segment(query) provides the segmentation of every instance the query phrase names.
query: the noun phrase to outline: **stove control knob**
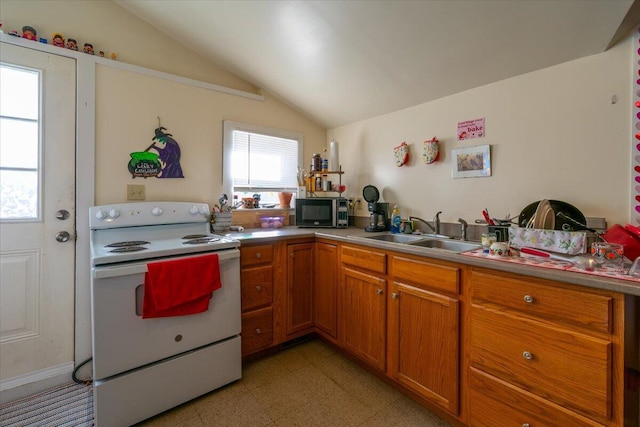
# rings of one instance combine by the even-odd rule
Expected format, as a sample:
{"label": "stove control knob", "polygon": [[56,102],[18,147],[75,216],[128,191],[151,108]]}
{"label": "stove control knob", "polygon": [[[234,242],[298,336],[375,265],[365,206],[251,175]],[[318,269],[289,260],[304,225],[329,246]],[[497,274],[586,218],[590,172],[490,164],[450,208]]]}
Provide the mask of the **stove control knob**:
{"label": "stove control knob", "polygon": [[108,213],[101,209],[96,212],[96,215],[95,215],[98,220],[102,220],[106,218]]}
{"label": "stove control knob", "polygon": [[189,209],[190,214],[194,215],[198,214],[198,209],[196,205],[193,205],[190,209],[190,211]]}
{"label": "stove control knob", "polygon": [[153,216],[159,216],[163,214],[163,210],[159,207],[157,207],[157,206],[153,208],[151,212]]}
{"label": "stove control knob", "polygon": [[119,217],[120,215],[120,211],[114,208],[110,210],[108,215],[111,219],[115,219]]}
{"label": "stove control knob", "polygon": [[204,215],[208,214],[208,210],[207,206],[204,205],[200,207],[199,212],[200,214]]}

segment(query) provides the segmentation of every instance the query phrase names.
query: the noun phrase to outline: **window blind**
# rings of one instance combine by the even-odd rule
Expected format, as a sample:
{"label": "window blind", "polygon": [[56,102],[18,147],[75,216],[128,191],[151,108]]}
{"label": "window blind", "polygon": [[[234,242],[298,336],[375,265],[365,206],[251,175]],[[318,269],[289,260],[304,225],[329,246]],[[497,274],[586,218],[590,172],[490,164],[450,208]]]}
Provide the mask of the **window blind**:
{"label": "window blind", "polygon": [[299,142],[296,140],[238,130],[233,130],[232,135],[232,165],[233,187],[234,191],[250,191],[259,190],[282,191],[297,187],[297,175]]}

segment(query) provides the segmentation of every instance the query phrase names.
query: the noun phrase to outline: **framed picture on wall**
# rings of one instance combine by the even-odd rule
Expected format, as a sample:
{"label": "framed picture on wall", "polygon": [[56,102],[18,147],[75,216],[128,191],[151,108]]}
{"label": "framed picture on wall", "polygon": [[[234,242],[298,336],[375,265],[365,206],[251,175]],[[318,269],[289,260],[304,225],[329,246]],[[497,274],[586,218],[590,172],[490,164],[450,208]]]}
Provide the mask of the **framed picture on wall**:
{"label": "framed picture on wall", "polygon": [[452,149],[451,153],[452,163],[452,178],[483,177],[491,176],[491,168],[490,145],[477,146],[457,149]]}

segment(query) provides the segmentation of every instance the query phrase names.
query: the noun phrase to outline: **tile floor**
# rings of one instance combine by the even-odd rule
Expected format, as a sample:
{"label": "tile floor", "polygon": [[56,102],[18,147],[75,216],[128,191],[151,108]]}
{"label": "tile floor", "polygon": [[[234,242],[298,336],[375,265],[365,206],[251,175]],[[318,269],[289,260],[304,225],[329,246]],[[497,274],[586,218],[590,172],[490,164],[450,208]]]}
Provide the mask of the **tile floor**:
{"label": "tile floor", "polygon": [[446,427],[450,425],[338,353],[328,345],[318,340],[312,340],[259,360],[245,364],[241,380],[138,424],[137,427],[270,426],[394,426]]}

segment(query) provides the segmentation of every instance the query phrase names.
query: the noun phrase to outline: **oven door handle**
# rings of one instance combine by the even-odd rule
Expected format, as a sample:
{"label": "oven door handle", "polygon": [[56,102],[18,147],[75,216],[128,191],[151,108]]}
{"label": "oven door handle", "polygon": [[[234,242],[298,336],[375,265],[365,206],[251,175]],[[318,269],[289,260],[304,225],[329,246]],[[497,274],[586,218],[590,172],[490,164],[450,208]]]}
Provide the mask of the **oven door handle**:
{"label": "oven door handle", "polygon": [[[99,279],[129,275],[139,274],[147,272],[147,262],[142,263],[138,263],[131,265],[99,266],[93,269],[93,276],[95,279]],[[217,252],[219,260],[219,263],[230,259],[239,258],[241,252],[237,249],[225,250]],[[192,257],[196,254],[190,254],[189,256],[172,258],[170,259],[178,259],[183,258]],[[200,255],[211,254],[211,252],[205,252]]]}

